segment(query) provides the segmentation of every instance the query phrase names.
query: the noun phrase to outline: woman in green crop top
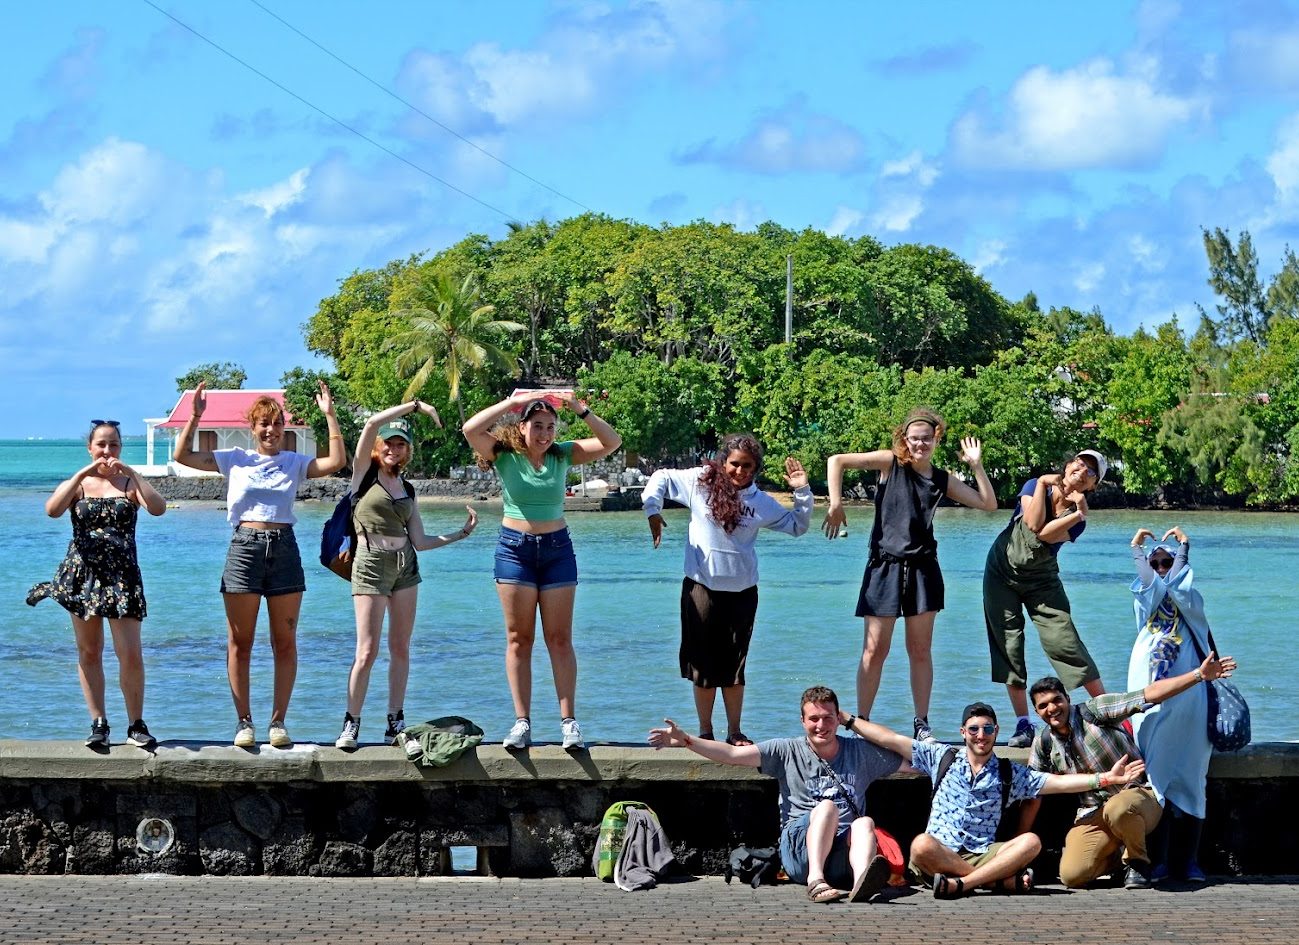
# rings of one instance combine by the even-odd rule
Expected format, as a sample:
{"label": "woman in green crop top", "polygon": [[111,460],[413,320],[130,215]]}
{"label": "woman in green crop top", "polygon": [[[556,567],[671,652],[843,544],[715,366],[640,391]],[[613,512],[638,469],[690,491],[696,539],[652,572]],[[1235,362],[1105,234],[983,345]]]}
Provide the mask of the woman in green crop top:
{"label": "woman in green crop top", "polygon": [[413,492],[400,474],[412,457],[412,434],[407,415],[419,410],[441,425],[434,407],[416,400],[377,413],[367,421],[357,441],[351,486],[357,542],[352,564],[352,587],[358,643],[348,682],[347,709],[336,747],[349,750],[358,747],[361,712],[379,645],[385,612],[388,618],[389,684],[386,739],[395,738],[404,728],[403,704],[409,673],[409,652],[415,617],[418,585],[421,580],[415,552],[441,547],[469,536],[477,523],[476,513],[469,507],[465,526],[451,535],[426,536]]}
{"label": "woman in green crop top", "polygon": [[[552,668],[561,716],[562,747],[570,750],[585,747],[575,715],[577,663],[572,644],[572,622],[577,573],[576,561],[562,511],[568,467],[601,459],[619,448],[622,437],[570,391],[552,392],[539,399],[533,393],[519,393],[474,415],[462,427],[483,468],[494,466],[501,484],[504,506],[501,532],[495,555],[495,578],[507,632],[506,671],[517,719],[503,745],[518,750],[531,745],[530,707],[532,686],[531,659],[538,611]],[[565,405],[589,427],[594,437],[556,443],[557,407]]]}

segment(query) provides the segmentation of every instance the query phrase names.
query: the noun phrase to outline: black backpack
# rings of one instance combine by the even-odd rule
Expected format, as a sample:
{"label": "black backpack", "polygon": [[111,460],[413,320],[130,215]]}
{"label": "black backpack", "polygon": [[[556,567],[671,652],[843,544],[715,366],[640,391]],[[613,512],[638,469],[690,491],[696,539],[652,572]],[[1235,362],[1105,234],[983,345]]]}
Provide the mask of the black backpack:
{"label": "black backpack", "polygon": [[[1010,802],[1010,795],[1013,777],[1012,763],[1006,758],[997,756],[998,768],[1001,786],[1001,815],[996,835],[997,841],[1005,841],[1015,836],[1018,826],[1019,813],[1022,801]],[[940,759],[936,769],[933,787],[931,793],[931,802],[937,794],[943,779],[958,755],[958,746],[949,746]]]}
{"label": "black backpack", "polygon": [[734,876],[755,888],[764,883],[776,883],[781,867],[778,847],[754,848],[741,846],[731,852],[724,874],[725,881],[729,884]]}
{"label": "black backpack", "polygon": [[[323,566],[345,580],[351,580],[352,563],[357,537],[352,514],[355,502],[377,482],[379,466],[373,461],[364,475],[356,493],[349,491],[340,498],[332,514],[323,527],[319,560]],[[414,488],[404,477],[402,481],[407,495],[413,499],[415,495]]]}

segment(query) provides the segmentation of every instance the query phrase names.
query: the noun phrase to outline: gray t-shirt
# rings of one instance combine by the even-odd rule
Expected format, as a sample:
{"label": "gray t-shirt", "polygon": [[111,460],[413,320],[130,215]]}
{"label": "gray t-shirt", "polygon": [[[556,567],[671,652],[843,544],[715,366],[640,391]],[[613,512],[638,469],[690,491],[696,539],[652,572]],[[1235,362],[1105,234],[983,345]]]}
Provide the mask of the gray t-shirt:
{"label": "gray t-shirt", "polygon": [[[859,816],[865,813],[865,792],[873,780],[895,773],[903,763],[900,756],[859,738],[847,738],[836,735],[840,748],[832,762],[823,762],[813,751],[806,737],[767,740],[758,743],[761,772],[777,779],[779,784],[781,822],[782,828],[790,818],[810,811],[824,799],[833,800],[839,811],[839,823],[847,826],[855,817],[840,787],[850,791]],[[826,769],[828,765],[838,781]]]}

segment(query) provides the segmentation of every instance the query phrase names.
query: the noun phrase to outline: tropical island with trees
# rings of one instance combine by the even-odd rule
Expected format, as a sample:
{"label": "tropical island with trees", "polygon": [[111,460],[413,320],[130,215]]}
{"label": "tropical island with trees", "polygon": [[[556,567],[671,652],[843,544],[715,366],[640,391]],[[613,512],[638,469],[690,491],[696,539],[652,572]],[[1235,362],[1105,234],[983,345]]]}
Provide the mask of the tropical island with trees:
{"label": "tropical island with trees", "polygon": [[[1000,295],[970,264],[944,248],[790,230],[768,222],[749,232],[706,222],[654,227],[593,213],[553,222],[514,223],[499,241],[475,233],[433,255],[418,255],[347,275],[302,326],[307,348],[332,364],[330,372],[296,367],[282,377],[288,403],[298,416],[320,425],[312,397],[318,378],[330,383],[350,444],[365,414],[414,396],[444,407],[449,429],[420,428],[417,470],[436,476],[473,462],[457,423],[517,386],[571,385],[602,399],[600,412],[621,432],[628,452],[650,465],[709,449],[728,430],[753,430],[775,456],[794,455],[823,483],[827,455],[884,447],[893,424],[916,404],[936,408],[950,425],[936,462],[954,467],[953,447],[964,434],[982,437],[987,469],[1004,503],[1026,477],[1057,465],[1072,449],[1095,447],[1112,459],[1116,484],[1132,503],[1284,508],[1299,499],[1299,261],[1288,248],[1276,275],[1264,285],[1249,232],[1203,231],[1207,279],[1217,299],[1213,311],[1198,309],[1191,332],[1173,312],[1157,327],[1117,335],[1099,309],[1044,308],[1032,293],[1015,302]],[[785,342],[786,257],[793,262],[793,337]]]}

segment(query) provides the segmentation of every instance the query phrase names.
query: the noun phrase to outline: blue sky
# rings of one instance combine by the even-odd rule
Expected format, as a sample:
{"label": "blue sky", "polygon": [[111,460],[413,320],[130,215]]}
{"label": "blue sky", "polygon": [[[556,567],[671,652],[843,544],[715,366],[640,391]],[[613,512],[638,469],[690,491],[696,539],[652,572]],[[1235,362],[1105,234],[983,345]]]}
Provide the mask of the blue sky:
{"label": "blue sky", "polygon": [[1034,290],[1044,306],[1098,307],[1121,332],[1178,317],[1193,329],[1196,302],[1210,306],[1200,227],[1251,231],[1266,274],[1275,269],[1299,222],[1299,4],[1283,2],[1046,4],[711,3],[706,0],[350,4],[321,0],[117,1],[0,4],[7,59],[0,129],[0,437],[78,435],[88,417],[119,416],[130,433],[174,402],[174,377],[201,361],[239,361],[251,386],[275,386],[284,369],[316,363],[302,346],[300,325],[348,273],[479,233],[501,237],[508,219],[562,218],[589,209],[653,224],[708,219],[748,229],[762,222],[951,247],[1012,300]]}

